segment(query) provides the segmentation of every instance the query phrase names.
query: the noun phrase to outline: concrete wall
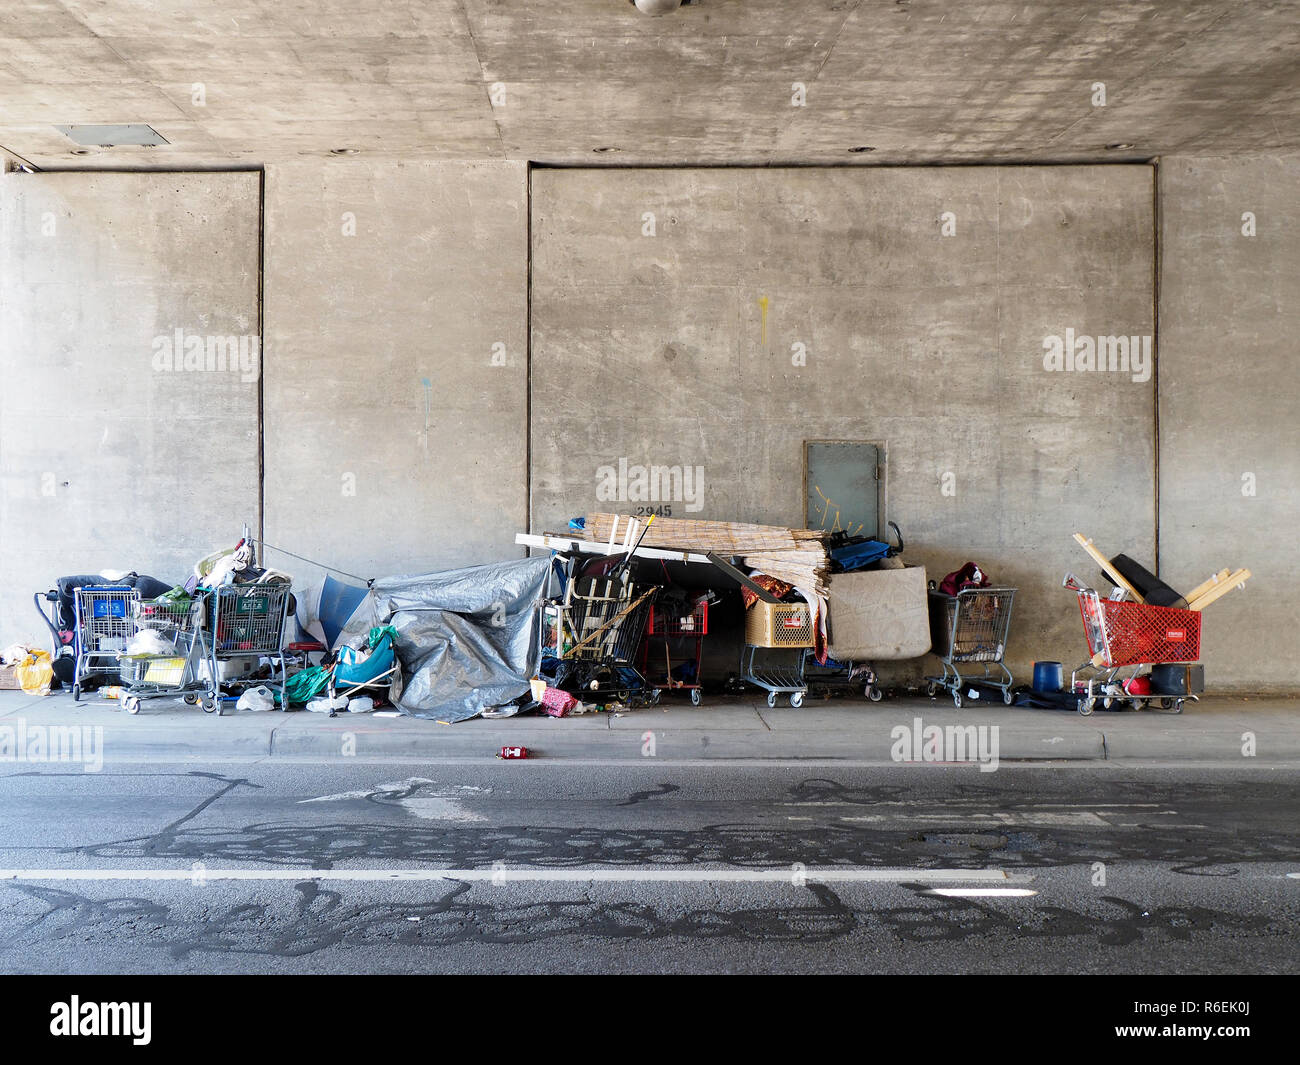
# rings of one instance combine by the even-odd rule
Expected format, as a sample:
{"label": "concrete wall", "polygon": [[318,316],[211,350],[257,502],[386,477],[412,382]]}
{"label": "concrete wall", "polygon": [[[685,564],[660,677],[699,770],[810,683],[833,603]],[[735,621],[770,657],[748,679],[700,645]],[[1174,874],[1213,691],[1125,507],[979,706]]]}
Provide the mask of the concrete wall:
{"label": "concrete wall", "polygon": [[[526,522],[527,274],[526,168],[521,164],[380,163],[316,159],[267,169],[265,317],[271,363],[266,379],[266,541],[362,576],[431,571],[521,555],[512,538]],[[278,561],[301,579],[315,572],[293,559]]]}
{"label": "concrete wall", "polygon": [[1194,586],[1221,568],[1248,567],[1255,576],[1245,587],[1204,611],[1203,651],[1208,683],[1215,687],[1295,689],[1300,671],[1300,610],[1296,605],[1296,531],[1300,526],[1300,392],[1296,377],[1296,339],[1300,332],[1297,280],[1300,276],[1300,155],[1282,157],[1171,158],[1161,164],[1162,239],[1160,305],[1160,539],[1162,575],[1177,587]]}
{"label": "concrete wall", "polygon": [[[528,439],[528,175],[521,165],[305,159],[265,173],[265,531],[269,542],[365,576],[454,566],[516,555],[514,530],[552,528],[593,507],[634,508],[596,499],[597,467],[629,463],[703,466],[700,517],[802,522],[802,440],[828,437],[886,442],[888,512],[935,577],[973,557],[1020,591],[1010,660],[1019,674],[1037,657],[1082,658],[1082,629],[1061,572],[1097,577],[1069,534],[1085,530],[1105,551],[1155,556],[1154,384],[1117,373],[1045,372],[1043,337],[1152,333],[1153,266],[1151,170],[1143,167],[609,171],[533,171],[533,435]],[[129,565],[174,578],[257,514],[257,388],[237,375],[154,370],[154,338],[175,332],[233,335],[257,332],[258,176],[251,174],[60,174],[0,177],[0,641],[39,638],[28,596],[62,572]],[[1215,688],[1296,687],[1289,547],[1297,520],[1298,391],[1287,372],[1295,324],[1297,157],[1166,160],[1161,172],[1160,560],[1165,579],[1187,587],[1222,565],[1249,565],[1257,578],[1206,613],[1205,660]],[[305,582],[314,567],[271,555]],[[1243,211],[1256,213],[1257,236],[1241,234]]]}
{"label": "concrete wall", "polygon": [[250,173],[166,174],[51,173],[0,176],[0,587],[0,639],[47,642],[30,597],[64,574],[126,567],[182,582],[197,559],[258,518],[257,365],[251,373],[166,367],[160,336],[252,336],[258,333],[258,175]]}
{"label": "concrete wall", "polygon": [[[1065,569],[1096,576],[1070,534],[1085,531],[1108,551],[1154,556],[1154,379],[1113,372],[1046,372],[1043,338],[1072,329],[1079,335],[1152,335],[1154,299],[1153,175],[1150,167],[1125,167],[619,171],[543,170],[533,174],[533,528],[557,528],[574,513],[636,506],[601,504],[596,495],[598,467],[630,464],[703,467],[704,491],[697,517],[803,524],[802,442],[810,438],[885,441],[888,455],[888,512],[914,546],[906,556],[939,576],[974,558],[997,580],[1020,588],[1009,659],[1020,674],[1034,658],[1057,657],[1071,664],[1085,657],[1076,601],[1059,586]],[[806,346],[806,365],[795,365],[797,343]]]}

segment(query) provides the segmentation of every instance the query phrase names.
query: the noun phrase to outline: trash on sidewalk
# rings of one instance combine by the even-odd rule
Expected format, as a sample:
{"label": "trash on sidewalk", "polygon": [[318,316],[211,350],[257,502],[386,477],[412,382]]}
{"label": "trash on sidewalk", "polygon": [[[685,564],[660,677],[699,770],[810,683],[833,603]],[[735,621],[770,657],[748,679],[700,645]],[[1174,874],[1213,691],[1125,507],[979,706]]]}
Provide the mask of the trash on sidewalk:
{"label": "trash on sidewalk", "polygon": [[497,759],[510,760],[518,760],[527,759],[530,753],[528,747],[518,746],[503,746],[497,755]]}
{"label": "trash on sidewalk", "polygon": [[26,695],[49,696],[54,677],[51,655],[49,651],[21,648],[22,658],[18,657],[14,647],[5,650],[5,657],[11,660],[6,664],[5,669],[12,672],[15,687],[21,689]]}
{"label": "trash on sidewalk", "polygon": [[275,697],[271,689],[263,685],[245,689],[236,702],[236,710],[259,711],[271,711],[275,709]]}
{"label": "trash on sidewalk", "polygon": [[578,702],[575,696],[558,688],[547,686],[543,692],[542,697],[539,701],[547,715],[554,717],[562,717],[571,712]]}
{"label": "trash on sidewalk", "polygon": [[309,700],[306,704],[306,708],[309,712],[331,714],[348,708],[349,700],[347,696],[336,696],[332,698],[327,695]]}
{"label": "trash on sidewalk", "polygon": [[26,694],[43,695],[49,694],[54,676],[50,652],[29,648],[16,643],[4,649],[0,654],[0,690],[23,690]]}

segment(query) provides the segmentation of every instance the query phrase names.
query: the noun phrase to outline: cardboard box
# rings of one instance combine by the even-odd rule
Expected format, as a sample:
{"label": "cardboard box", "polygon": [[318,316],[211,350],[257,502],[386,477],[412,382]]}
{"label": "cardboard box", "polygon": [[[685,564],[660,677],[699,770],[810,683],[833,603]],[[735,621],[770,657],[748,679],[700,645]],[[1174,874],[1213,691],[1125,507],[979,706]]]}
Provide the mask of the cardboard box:
{"label": "cardboard box", "polygon": [[832,574],[829,580],[829,625],[830,656],[838,661],[886,661],[920,657],[931,649],[926,569],[918,566]]}
{"label": "cardboard box", "polygon": [[0,665],[0,690],[21,690],[21,686],[17,674],[17,667],[11,666]]}

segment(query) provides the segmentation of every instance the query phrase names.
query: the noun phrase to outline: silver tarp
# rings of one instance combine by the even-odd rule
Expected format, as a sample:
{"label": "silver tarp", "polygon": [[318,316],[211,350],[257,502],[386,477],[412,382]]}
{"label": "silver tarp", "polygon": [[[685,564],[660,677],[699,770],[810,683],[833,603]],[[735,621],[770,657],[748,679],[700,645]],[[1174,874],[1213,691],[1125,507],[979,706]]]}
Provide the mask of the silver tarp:
{"label": "silver tarp", "polygon": [[403,680],[401,692],[393,701],[407,715],[453,722],[468,719],[528,694],[528,680],[536,663],[536,607],[545,592],[552,559],[537,557],[430,574],[381,578],[372,585],[373,603],[378,620],[393,625],[398,633],[397,648]]}

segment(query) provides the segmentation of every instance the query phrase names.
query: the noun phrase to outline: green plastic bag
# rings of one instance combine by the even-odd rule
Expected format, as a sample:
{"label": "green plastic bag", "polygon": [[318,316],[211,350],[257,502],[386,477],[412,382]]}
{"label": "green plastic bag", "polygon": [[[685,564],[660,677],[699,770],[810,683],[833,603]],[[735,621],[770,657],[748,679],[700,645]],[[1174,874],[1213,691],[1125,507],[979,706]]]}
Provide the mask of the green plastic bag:
{"label": "green plastic bag", "polygon": [[287,705],[303,705],[311,699],[328,688],[331,672],[330,668],[315,666],[301,670],[288,678],[284,687],[284,697]]}

